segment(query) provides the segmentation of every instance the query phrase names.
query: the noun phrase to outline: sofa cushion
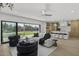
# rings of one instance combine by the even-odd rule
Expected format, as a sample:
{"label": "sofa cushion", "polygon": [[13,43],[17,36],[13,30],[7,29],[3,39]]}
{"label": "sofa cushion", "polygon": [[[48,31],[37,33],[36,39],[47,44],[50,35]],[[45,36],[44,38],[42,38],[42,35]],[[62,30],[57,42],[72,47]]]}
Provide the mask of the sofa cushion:
{"label": "sofa cushion", "polygon": [[56,42],[52,40],[54,39],[48,39],[44,41],[44,46],[49,47],[50,47]]}

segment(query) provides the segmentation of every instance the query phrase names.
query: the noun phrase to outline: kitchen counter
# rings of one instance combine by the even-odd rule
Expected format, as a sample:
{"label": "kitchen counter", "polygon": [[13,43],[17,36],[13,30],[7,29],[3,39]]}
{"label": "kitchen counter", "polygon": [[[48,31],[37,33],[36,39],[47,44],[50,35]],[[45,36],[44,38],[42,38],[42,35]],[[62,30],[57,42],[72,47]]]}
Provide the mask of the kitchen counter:
{"label": "kitchen counter", "polygon": [[69,35],[69,32],[57,31],[52,31],[51,33],[52,35],[57,37],[58,38],[68,39]]}

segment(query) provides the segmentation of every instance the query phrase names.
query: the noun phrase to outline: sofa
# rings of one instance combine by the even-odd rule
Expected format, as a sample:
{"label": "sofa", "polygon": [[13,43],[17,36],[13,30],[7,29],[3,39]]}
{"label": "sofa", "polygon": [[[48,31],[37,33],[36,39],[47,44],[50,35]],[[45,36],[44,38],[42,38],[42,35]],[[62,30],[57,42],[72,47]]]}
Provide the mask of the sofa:
{"label": "sofa", "polygon": [[43,37],[39,39],[39,44],[46,47],[50,47],[54,46],[57,47],[57,39],[53,37],[50,33],[45,33]]}
{"label": "sofa", "polygon": [[39,44],[43,45],[45,40],[49,39],[51,36],[49,33],[47,33],[44,35],[45,36],[39,39]]}

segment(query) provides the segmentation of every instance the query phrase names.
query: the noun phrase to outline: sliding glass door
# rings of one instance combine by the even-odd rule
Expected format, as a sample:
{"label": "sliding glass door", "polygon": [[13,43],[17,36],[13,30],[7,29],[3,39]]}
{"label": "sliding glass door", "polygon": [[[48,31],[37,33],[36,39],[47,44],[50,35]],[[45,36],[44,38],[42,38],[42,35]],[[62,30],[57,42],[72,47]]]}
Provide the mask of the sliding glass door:
{"label": "sliding glass door", "polygon": [[8,37],[12,35],[20,35],[21,38],[26,37],[31,37],[35,34],[34,33],[40,32],[39,31],[40,26],[36,24],[32,24],[22,23],[17,22],[5,21],[1,21],[1,43],[5,43],[9,41]]}
{"label": "sliding glass door", "polygon": [[18,34],[22,37],[32,37],[34,34],[35,33],[39,32],[39,25],[30,24],[18,23]]}
{"label": "sliding glass door", "polygon": [[1,35],[2,33],[2,39],[1,37],[2,41],[0,42],[4,43],[9,41],[8,38],[8,37],[12,35],[16,35],[16,23],[12,22],[3,22],[2,20],[1,24],[2,28],[1,26],[2,29],[1,33],[2,31]]}

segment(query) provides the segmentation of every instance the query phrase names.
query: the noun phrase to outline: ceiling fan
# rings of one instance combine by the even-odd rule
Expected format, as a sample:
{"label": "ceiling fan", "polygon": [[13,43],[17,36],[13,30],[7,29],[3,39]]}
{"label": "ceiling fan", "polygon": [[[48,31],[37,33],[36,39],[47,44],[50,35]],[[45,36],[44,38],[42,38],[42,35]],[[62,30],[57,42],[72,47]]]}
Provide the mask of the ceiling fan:
{"label": "ceiling fan", "polygon": [[10,8],[11,12],[14,6],[14,4],[12,3],[0,3],[0,9],[8,7],[9,8]]}
{"label": "ceiling fan", "polygon": [[41,12],[42,16],[52,16],[51,9],[50,10],[50,5],[51,4],[47,3],[45,4],[45,8],[41,10]]}

